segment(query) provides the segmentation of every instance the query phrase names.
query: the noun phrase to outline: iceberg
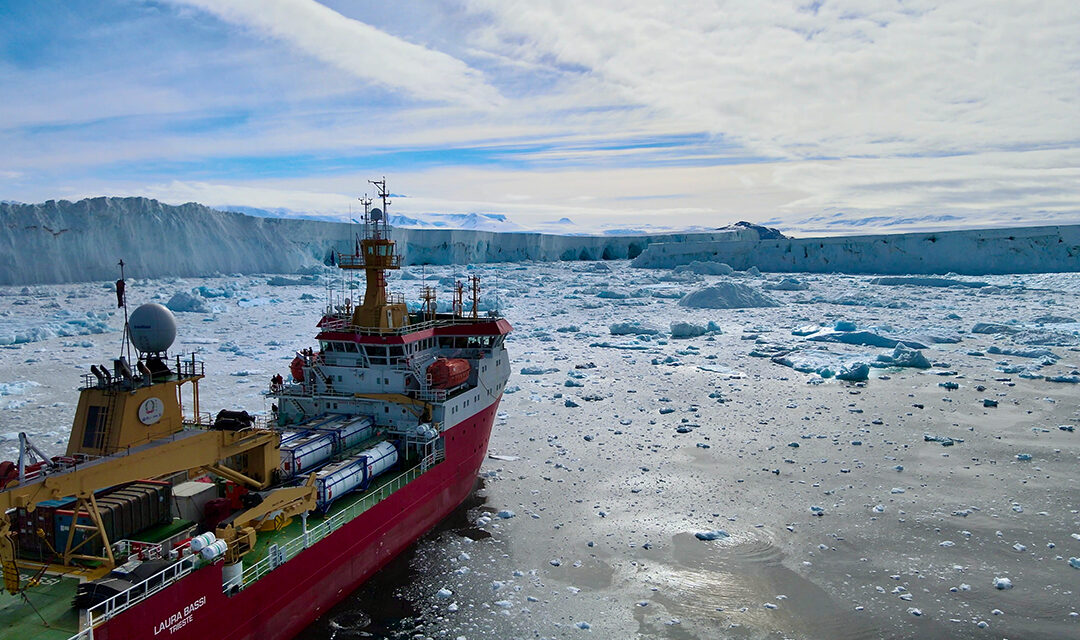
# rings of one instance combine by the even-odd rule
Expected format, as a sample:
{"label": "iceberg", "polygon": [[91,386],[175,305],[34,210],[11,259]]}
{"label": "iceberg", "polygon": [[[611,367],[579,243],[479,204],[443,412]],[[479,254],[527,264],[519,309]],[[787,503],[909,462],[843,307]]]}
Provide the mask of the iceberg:
{"label": "iceberg", "polygon": [[732,282],[722,282],[700,288],[684,296],[679,302],[678,306],[693,308],[726,309],[772,307],[779,306],[779,303],[770,297],[757,291],[746,285]]}

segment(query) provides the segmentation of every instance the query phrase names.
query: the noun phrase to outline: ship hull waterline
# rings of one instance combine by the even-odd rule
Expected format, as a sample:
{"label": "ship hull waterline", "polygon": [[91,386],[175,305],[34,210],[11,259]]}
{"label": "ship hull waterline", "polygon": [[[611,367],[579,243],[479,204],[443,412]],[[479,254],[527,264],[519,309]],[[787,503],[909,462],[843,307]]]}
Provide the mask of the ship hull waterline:
{"label": "ship hull waterline", "polygon": [[93,630],[94,640],[129,640],[136,637],[178,640],[216,638],[223,640],[289,640],[354,590],[457,508],[470,495],[485,454],[499,402],[498,398],[491,405],[446,431],[446,459],[306,550],[233,596],[222,593],[222,564],[203,567]]}

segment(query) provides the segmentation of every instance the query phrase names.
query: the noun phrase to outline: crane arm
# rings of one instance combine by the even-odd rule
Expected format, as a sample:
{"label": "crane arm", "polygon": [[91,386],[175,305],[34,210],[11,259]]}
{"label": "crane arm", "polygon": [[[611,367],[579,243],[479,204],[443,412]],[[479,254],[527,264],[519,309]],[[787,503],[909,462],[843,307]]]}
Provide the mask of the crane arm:
{"label": "crane arm", "polygon": [[232,519],[231,526],[238,528],[249,526],[258,526],[268,516],[280,513],[285,517],[290,517],[294,515],[316,509],[316,489],[315,484],[316,474],[312,472],[304,485],[298,487],[282,488],[270,492],[260,504],[238,515]]}
{"label": "crane arm", "polygon": [[[100,488],[215,464],[221,460],[264,447],[279,447],[280,437],[275,431],[208,431],[196,432],[170,440],[161,440],[74,467],[70,471],[48,475],[22,485],[10,486],[0,493],[0,515],[15,507],[31,507],[41,502],[76,495],[87,496]],[[270,485],[269,469],[258,481],[261,488]]]}
{"label": "crane arm", "polygon": [[280,435],[275,432],[260,430],[212,431],[183,432],[168,439],[159,440],[74,467],[67,471],[48,475],[20,485],[9,486],[0,492],[0,562],[7,591],[14,593],[18,587],[18,570],[15,563],[15,542],[8,511],[17,507],[32,508],[40,502],[70,496],[91,497],[94,491],[109,486],[215,464],[219,461],[242,454],[259,459],[251,455],[261,451],[263,464],[256,474],[249,473],[244,477],[262,476],[254,480],[257,489],[267,487],[271,482],[269,462],[279,458]]}

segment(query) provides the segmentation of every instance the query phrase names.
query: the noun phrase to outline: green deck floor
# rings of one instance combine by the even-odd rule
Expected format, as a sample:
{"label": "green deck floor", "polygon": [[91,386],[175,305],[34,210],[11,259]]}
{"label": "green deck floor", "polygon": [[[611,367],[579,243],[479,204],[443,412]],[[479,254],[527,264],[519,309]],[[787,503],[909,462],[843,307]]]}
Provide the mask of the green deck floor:
{"label": "green deck floor", "polygon": [[[79,631],[78,612],[71,606],[78,583],[78,579],[44,576],[39,585],[26,591],[24,596],[14,596],[4,591],[0,596],[0,640],[67,640]],[[23,573],[24,582],[32,576]]]}

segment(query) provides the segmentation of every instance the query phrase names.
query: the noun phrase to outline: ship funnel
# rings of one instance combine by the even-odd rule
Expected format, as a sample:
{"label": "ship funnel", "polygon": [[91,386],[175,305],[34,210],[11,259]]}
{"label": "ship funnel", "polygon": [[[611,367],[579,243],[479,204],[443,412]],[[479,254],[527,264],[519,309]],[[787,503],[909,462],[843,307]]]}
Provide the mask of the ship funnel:
{"label": "ship funnel", "polygon": [[115,374],[118,379],[122,378],[127,381],[131,381],[133,377],[131,369],[127,362],[126,358],[122,357],[114,360],[114,368]]}

